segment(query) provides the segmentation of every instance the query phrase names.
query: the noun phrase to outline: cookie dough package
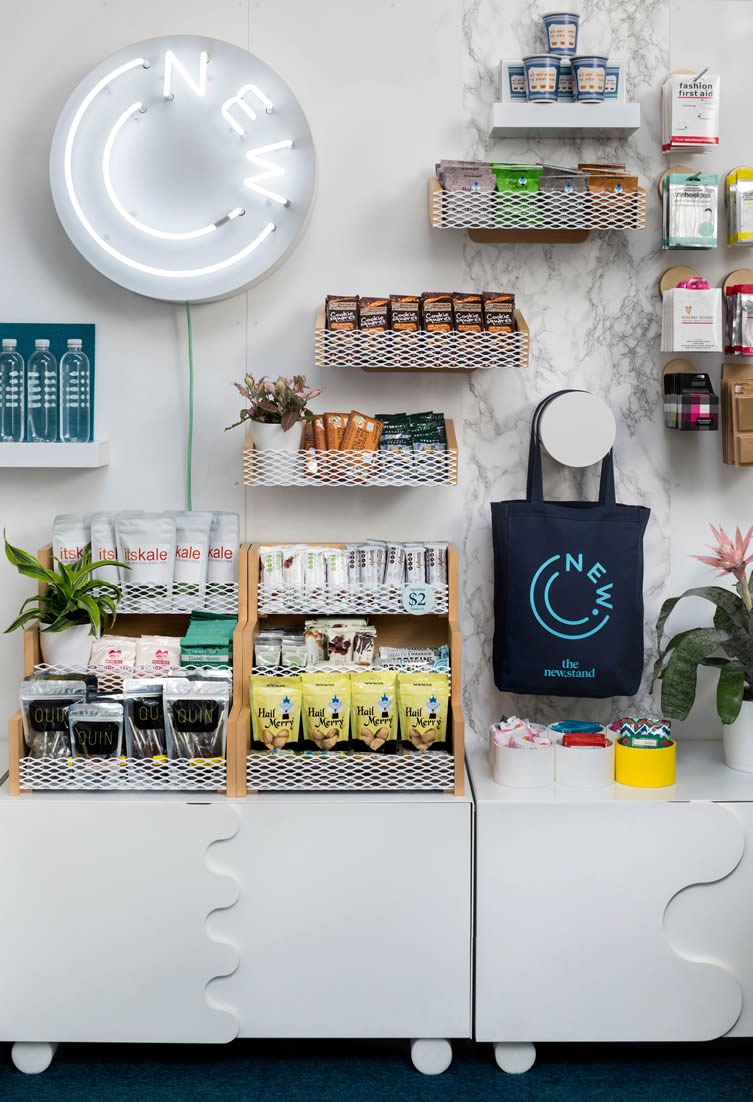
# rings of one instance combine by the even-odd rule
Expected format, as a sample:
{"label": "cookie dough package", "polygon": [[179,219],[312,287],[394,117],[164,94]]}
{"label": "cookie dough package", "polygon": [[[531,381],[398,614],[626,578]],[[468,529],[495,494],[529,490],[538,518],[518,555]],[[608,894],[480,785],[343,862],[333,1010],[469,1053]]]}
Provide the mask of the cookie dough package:
{"label": "cookie dough package", "polygon": [[230,698],[230,686],[217,681],[200,681],[183,678],[169,678],[164,683],[163,698],[168,756],[172,759],[210,760],[215,761],[224,759],[226,751],[227,723]]}
{"label": "cookie dough package", "polygon": [[24,682],[21,687],[20,698],[25,739],[31,758],[68,758],[71,752],[69,725],[69,711],[72,705],[85,701],[86,695],[85,683],[81,680],[65,681],[38,681]]}
{"label": "cookie dough package", "polygon": [[447,719],[449,696],[449,684],[446,675],[439,673],[403,673],[398,675],[398,688],[402,751],[447,751]]}
{"label": "cookie dough package", "polygon": [[303,674],[301,678],[303,738],[301,748],[305,750],[334,751],[348,750],[348,739],[351,693],[349,676],[341,673],[316,672]]}
{"label": "cookie dough package", "polygon": [[301,680],[299,676],[275,677],[254,674],[250,679],[250,688],[252,723],[252,740],[251,747],[252,751],[291,750],[298,749],[302,697]]}
{"label": "cookie dough package", "polygon": [[360,752],[371,752],[394,753],[397,747],[397,722],[396,675],[394,671],[379,670],[367,673],[352,673],[351,678],[351,749]]}
{"label": "cookie dough package", "polygon": [[144,514],[135,516],[119,514],[116,518],[116,534],[119,559],[130,569],[121,570],[121,582],[126,588],[126,592],[133,587],[138,587],[138,595],[145,601],[153,600],[156,606],[161,607],[172,599],[176,544],[176,522],[174,516]]}
{"label": "cookie dough package", "polygon": [[210,531],[213,521],[213,514],[206,512],[175,513],[176,536],[175,561],[173,584],[173,610],[189,612],[204,605],[207,580]]}
{"label": "cookie dough package", "polygon": [[166,759],[167,749],[163,701],[163,682],[155,679],[132,678],[124,680],[123,686],[126,754],[129,759]]}

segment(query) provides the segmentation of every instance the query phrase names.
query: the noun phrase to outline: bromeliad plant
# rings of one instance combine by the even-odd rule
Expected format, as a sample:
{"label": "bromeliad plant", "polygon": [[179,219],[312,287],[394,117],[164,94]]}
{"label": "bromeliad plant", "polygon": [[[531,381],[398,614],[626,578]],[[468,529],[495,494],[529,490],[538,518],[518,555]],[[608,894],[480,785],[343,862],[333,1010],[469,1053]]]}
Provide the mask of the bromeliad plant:
{"label": "bromeliad plant", "polygon": [[235,387],[248,403],[248,408],[241,409],[238,421],[227,428],[229,429],[249,421],[265,424],[280,424],[286,432],[299,422],[312,420],[314,413],[306,408],[308,402],[321,394],[320,390],[310,389],[305,376],[297,375],[290,379],[279,376],[276,381],[264,377],[256,381],[253,376],[247,374],[243,383],[234,383]]}
{"label": "bromeliad plant", "polygon": [[[711,528],[716,541],[711,555],[693,557],[717,569],[721,575],[735,578],[735,592],[717,586],[691,589],[680,596],[664,602],[657,624],[658,658],[654,668],[654,682],[661,680],[662,711],[668,717],[682,719],[687,717],[695,701],[698,666],[711,667],[719,670],[717,690],[717,711],[722,724],[731,725],[738,717],[744,700],[753,701],[753,602],[747,568],[753,560],[753,554],[748,554],[753,534],[753,527],[744,538],[738,527],[733,541],[722,529]],[[678,603],[686,597],[700,597],[715,605],[713,627],[698,627],[678,633],[661,649],[667,619]]]}
{"label": "bromeliad plant", "polygon": [[90,544],[86,547],[81,559],[69,565],[56,558],[52,568],[45,567],[35,556],[10,544],[4,535],[6,557],[20,574],[47,585],[44,593],[35,595],[24,601],[17,617],[5,631],[10,633],[37,620],[44,632],[62,632],[76,625],[91,625],[90,635],[98,636],[115,622],[118,603],[123,595],[118,585],[91,576],[98,568],[115,566],[128,569],[127,564],[109,560],[92,562]]}

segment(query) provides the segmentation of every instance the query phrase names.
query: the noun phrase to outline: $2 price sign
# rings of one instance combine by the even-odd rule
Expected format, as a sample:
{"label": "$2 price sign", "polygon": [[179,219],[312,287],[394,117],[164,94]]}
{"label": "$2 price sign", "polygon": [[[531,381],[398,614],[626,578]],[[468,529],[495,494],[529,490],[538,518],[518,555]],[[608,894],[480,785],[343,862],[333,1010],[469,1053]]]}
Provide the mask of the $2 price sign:
{"label": "$2 price sign", "polygon": [[432,613],[435,607],[435,591],[433,586],[425,584],[416,584],[403,587],[402,602],[404,610],[408,613],[414,615],[423,615]]}

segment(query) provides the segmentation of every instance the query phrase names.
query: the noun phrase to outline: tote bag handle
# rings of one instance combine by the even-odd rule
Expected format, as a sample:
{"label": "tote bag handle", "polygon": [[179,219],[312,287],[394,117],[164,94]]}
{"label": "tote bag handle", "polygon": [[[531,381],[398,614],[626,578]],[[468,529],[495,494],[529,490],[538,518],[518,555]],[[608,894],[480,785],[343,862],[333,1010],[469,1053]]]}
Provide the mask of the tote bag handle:
{"label": "tote bag handle", "polygon": [[[544,502],[542,461],[541,456],[540,423],[541,415],[549,404],[564,394],[585,392],[574,388],[568,388],[553,393],[542,400],[532,415],[527,483],[527,501],[532,502]],[[604,458],[601,465],[600,483],[598,503],[602,505],[616,505],[613,459],[613,453],[611,449]]]}

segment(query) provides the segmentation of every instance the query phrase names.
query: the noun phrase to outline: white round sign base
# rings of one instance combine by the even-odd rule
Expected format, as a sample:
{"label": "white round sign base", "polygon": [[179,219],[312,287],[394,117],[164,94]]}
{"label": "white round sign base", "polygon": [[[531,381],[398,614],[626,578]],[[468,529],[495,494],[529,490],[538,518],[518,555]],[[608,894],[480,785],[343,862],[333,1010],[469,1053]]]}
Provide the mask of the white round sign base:
{"label": "white round sign base", "polygon": [[50,175],[53,200],[64,229],[77,249],[98,271],[120,285],[145,296],[172,302],[208,301],[233,295],[266,277],[293,250],[306,225],[315,193],[316,163],[312,137],[303,110],[289,87],[273,69],[241,47],[203,36],[175,35],[145,40],[117,52],[95,67],[72,93],[59,118],[51,146]]}
{"label": "white round sign base", "polygon": [[574,391],[561,395],[550,403],[542,413],[539,428],[542,446],[555,461],[567,466],[581,468],[600,462],[613,447],[616,435],[616,422],[612,411],[604,401],[588,392]]}

